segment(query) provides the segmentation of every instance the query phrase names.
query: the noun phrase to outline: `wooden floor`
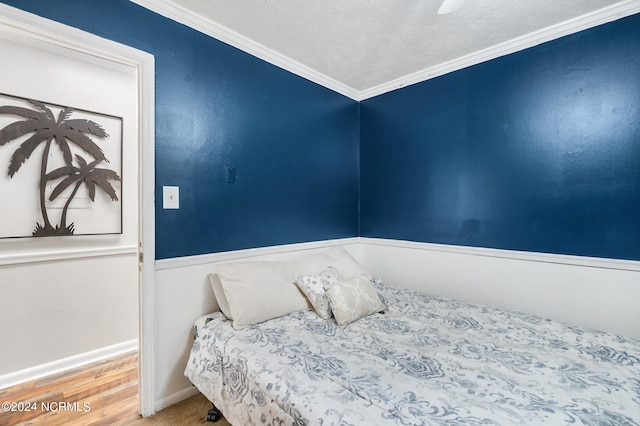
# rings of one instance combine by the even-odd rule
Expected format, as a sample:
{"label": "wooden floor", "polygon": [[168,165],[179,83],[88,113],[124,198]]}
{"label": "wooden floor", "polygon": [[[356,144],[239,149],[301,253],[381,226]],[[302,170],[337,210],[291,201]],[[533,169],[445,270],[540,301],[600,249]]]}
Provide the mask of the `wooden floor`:
{"label": "wooden floor", "polygon": [[137,352],[132,352],[123,355],[56,375],[21,384],[10,388],[0,390],[0,425],[43,425],[52,426],[63,425],[67,426],[110,425],[126,425],[140,418],[138,414],[138,359]]}

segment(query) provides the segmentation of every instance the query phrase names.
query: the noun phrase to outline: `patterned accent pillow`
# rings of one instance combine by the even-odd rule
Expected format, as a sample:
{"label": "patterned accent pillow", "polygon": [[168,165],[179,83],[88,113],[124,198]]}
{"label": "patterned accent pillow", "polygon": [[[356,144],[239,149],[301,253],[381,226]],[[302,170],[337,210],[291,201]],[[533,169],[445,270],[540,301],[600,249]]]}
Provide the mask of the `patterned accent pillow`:
{"label": "patterned accent pillow", "polygon": [[330,286],[339,283],[343,279],[340,273],[331,266],[319,274],[313,275],[302,276],[297,279],[296,283],[299,288],[306,296],[316,312],[321,318],[326,319],[331,318],[332,314],[331,310],[325,289],[326,286]]}
{"label": "patterned accent pillow", "polygon": [[370,282],[370,278],[366,274],[362,274],[344,282],[338,282],[325,287],[327,295],[329,299],[333,314],[340,328],[345,328],[346,326],[359,319],[374,313],[380,312],[386,309],[380,298]]}

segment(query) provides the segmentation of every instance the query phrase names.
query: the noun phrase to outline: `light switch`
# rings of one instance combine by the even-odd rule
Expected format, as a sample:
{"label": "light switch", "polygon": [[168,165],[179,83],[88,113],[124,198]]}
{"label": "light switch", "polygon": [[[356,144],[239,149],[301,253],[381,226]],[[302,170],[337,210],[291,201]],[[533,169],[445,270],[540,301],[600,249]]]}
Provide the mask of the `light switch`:
{"label": "light switch", "polygon": [[179,209],[179,186],[163,186],[163,209]]}

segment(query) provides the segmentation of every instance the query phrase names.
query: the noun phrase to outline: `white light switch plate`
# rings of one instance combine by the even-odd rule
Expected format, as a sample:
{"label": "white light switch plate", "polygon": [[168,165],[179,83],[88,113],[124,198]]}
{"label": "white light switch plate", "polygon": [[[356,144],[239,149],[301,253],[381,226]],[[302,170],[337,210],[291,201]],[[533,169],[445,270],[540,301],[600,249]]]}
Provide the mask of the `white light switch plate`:
{"label": "white light switch plate", "polygon": [[163,186],[163,209],[179,209],[179,186]]}

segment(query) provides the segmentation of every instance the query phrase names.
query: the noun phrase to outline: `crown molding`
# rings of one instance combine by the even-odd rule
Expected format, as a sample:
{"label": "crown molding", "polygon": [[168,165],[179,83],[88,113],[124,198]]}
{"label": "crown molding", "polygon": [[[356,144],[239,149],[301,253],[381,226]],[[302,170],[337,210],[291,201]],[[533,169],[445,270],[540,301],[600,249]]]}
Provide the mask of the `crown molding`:
{"label": "crown molding", "polygon": [[627,0],[604,8],[525,35],[455,59],[419,71],[371,88],[361,91],[357,100],[361,101],[411,85],[418,83],[455,71],[529,48],[556,39],[640,12],[640,2],[636,0]]}
{"label": "crown molding", "polygon": [[252,55],[269,63],[357,101],[359,96],[358,91],[303,64],[277,52],[224,26],[218,24],[198,14],[192,12],[170,0],[130,0],[130,1],[170,19],[180,23]]}
{"label": "crown molding", "polygon": [[636,0],[626,0],[598,10],[490,47],[407,75],[373,87],[359,91],[298,62],[238,33],[190,11],[178,5],[172,0],[130,0],[130,1],[170,19],[185,25],[272,64],[357,101],[364,100],[474,65],[519,51],[577,32],[635,14],[640,12],[640,2]]}

